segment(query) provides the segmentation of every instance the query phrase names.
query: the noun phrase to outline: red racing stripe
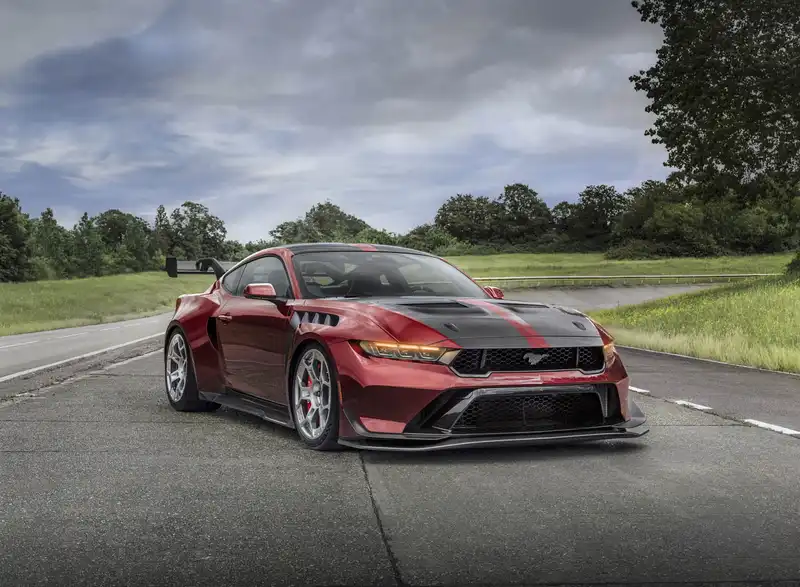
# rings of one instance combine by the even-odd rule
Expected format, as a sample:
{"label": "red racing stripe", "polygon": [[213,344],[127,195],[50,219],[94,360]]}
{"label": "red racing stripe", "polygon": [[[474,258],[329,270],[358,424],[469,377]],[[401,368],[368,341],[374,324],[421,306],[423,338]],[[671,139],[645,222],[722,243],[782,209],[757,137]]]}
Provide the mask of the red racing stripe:
{"label": "red racing stripe", "polygon": [[363,251],[370,252],[375,252],[378,250],[377,249],[374,245],[358,243],[354,243],[354,245]]}
{"label": "red racing stripe", "polygon": [[461,299],[458,301],[468,304],[479,306],[488,310],[500,316],[510,323],[527,341],[531,348],[546,348],[550,346],[542,336],[532,327],[520,317],[508,310],[490,302],[478,299],[468,298],[470,299]]}

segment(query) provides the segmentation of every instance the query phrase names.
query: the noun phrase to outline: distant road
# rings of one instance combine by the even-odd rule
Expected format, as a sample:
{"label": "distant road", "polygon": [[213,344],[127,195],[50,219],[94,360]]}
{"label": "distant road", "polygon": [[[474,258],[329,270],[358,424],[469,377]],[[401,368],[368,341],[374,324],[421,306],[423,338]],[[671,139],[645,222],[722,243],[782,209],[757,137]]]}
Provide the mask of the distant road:
{"label": "distant road", "polygon": [[171,317],[171,312],[151,317],[119,322],[33,333],[0,337],[0,381],[13,374],[75,358],[106,349],[110,350],[126,343],[162,334]]}
{"label": "distant road", "polygon": [[536,301],[544,303],[559,305],[585,311],[615,308],[622,305],[637,304],[678,294],[707,289],[715,286],[703,285],[658,285],[656,286],[615,287],[607,286],[584,288],[531,289],[506,292],[506,298],[512,300]]}
{"label": "distant road", "polygon": [[[171,312],[157,316],[121,322],[11,336],[0,337],[0,382],[14,374],[79,357],[91,353],[95,353],[147,337],[153,337],[162,334],[171,317]],[[633,304],[689,291],[698,290],[709,286],[687,285],[673,286],[603,287],[590,288],[521,290],[508,292],[508,299],[554,303],[583,310],[610,308],[624,304]]]}

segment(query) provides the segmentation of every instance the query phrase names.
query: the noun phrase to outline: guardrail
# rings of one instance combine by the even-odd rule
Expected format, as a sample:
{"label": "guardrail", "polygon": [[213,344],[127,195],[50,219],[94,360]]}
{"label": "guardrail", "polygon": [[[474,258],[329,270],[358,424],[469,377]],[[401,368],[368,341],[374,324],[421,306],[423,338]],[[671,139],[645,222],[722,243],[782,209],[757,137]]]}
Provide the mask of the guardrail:
{"label": "guardrail", "polygon": [[771,277],[783,275],[779,273],[748,273],[746,274],[677,274],[655,275],[597,275],[527,276],[479,277],[472,277],[475,282],[494,283],[505,282],[509,283],[530,282],[546,282],[551,285],[555,282],[568,282],[572,284],[579,282],[585,284],[592,282],[642,281],[640,282],[655,281],[661,283],[668,281],[678,283],[688,281],[696,283],[712,283],[720,281],[732,281],[738,279],[744,279],[762,277]]}

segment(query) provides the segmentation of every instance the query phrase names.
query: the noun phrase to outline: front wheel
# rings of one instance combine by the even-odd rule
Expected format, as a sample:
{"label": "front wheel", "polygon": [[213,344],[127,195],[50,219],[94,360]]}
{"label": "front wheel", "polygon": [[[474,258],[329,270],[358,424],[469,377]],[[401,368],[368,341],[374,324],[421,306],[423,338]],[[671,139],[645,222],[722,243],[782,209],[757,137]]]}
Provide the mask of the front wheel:
{"label": "front wheel", "polygon": [[218,403],[204,401],[199,398],[197,384],[190,353],[190,349],[182,332],[177,328],[171,334],[165,351],[165,372],[166,394],[171,406],[178,411],[213,411],[220,407]]}
{"label": "front wheel", "polygon": [[337,450],[342,448],[338,443],[339,412],[338,383],[337,374],[327,353],[321,345],[314,343],[303,349],[293,368],[291,384],[291,410],[296,429],[302,441],[309,447],[316,450]]}

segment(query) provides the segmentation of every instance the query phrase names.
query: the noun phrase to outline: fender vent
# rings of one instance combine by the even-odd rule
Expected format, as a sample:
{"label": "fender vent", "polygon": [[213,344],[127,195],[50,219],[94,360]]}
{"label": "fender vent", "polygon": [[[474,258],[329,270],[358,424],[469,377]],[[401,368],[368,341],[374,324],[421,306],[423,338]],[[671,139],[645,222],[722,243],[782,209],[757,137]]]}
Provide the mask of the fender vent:
{"label": "fender vent", "polygon": [[298,320],[298,324],[308,323],[311,324],[316,324],[328,326],[337,326],[339,322],[339,317],[335,315],[327,313],[319,312],[300,311],[295,314]]}

